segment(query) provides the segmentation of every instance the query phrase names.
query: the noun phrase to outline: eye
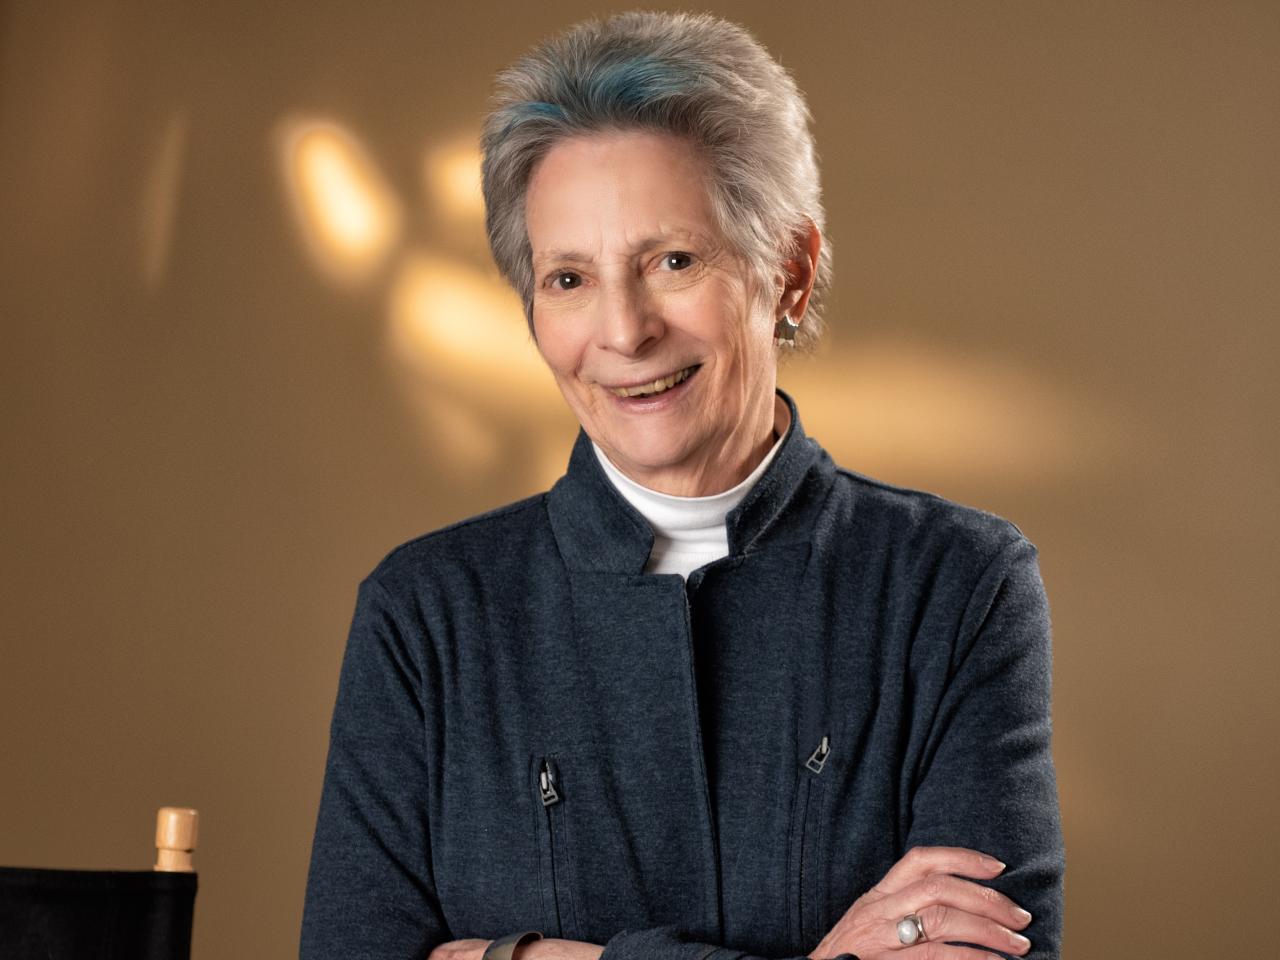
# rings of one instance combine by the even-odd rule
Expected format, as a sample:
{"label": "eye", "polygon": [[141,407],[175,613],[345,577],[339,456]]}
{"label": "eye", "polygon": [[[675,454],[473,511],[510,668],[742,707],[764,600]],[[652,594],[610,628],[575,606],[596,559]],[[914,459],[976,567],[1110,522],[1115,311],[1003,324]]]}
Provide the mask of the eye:
{"label": "eye", "polygon": [[554,274],[550,279],[550,283],[553,288],[559,290],[568,290],[575,289],[581,285],[582,281],[580,275],[572,272],[565,271]]}
{"label": "eye", "polygon": [[668,269],[677,271],[686,269],[693,264],[693,256],[687,253],[678,251],[668,253],[663,255],[662,262],[663,266]]}

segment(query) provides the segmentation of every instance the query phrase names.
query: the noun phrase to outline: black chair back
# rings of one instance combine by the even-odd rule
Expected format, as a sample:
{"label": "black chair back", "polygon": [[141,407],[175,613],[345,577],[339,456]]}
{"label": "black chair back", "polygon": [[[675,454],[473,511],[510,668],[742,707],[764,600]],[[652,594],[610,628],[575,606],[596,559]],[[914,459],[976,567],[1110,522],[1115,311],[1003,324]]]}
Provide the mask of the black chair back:
{"label": "black chair back", "polygon": [[189,960],[197,879],[195,872],[95,871],[0,867],[0,957],[4,960]]}

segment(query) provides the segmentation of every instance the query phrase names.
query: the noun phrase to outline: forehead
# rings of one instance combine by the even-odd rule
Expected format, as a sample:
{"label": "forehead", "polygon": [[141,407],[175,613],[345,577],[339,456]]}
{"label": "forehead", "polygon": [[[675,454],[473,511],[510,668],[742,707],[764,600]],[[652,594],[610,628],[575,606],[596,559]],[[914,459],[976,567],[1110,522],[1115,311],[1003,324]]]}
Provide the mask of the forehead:
{"label": "forehead", "polygon": [[704,164],[692,145],[677,136],[658,132],[629,131],[593,134],[566,139],[553,146],[534,169],[525,198],[526,222],[535,262],[553,252],[572,252],[588,257],[624,253],[650,239],[717,238]]}

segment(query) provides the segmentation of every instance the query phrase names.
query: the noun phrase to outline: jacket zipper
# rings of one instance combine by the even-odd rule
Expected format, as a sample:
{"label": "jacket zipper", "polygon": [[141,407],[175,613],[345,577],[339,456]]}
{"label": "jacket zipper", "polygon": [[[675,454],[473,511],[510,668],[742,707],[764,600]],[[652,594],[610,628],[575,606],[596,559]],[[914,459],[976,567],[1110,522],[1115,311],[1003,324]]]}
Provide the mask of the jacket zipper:
{"label": "jacket zipper", "polygon": [[[547,759],[543,758],[539,775],[540,798],[544,808],[560,802],[561,798],[555,787],[555,775]],[[548,813],[548,821],[550,824],[550,817]]]}
{"label": "jacket zipper", "polygon": [[567,918],[563,916],[560,901],[560,888],[563,881],[558,875],[559,869],[563,866],[562,857],[558,857],[556,817],[553,808],[564,800],[556,786],[559,780],[557,769],[548,758],[544,757],[540,762],[538,777],[538,793],[545,815],[546,845],[550,874],[549,893],[551,898],[555,916],[557,936],[562,936]]}
{"label": "jacket zipper", "polygon": [[816,774],[821,774],[825,766],[826,761],[830,751],[829,737],[825,734],[821,739],[820,743],[807,760],[805,766],[811,771]]}
{"label": "jacket zipper", "polygon": [[810,824],[810,811],[814,802],[813,791],[819,785],[815,782],[822,773],[830,753],[829,735],[823,735],[819,743],[804,764],[805,768],[813,774],[814,778],[803,778],[809,781],[804,784],[805,795],[801,812],[801,828],[803,832],[801,838],[799,856],[798,896],[797,900],[799,916],[799,933],[803,942],[807,933],[805,921],[805,911],[812,908],[809,901],[816,898],[809,896],[806,884],[806,865],[811,859],[820,856],[820,851],[811,831],[817,828],[819,824]]}

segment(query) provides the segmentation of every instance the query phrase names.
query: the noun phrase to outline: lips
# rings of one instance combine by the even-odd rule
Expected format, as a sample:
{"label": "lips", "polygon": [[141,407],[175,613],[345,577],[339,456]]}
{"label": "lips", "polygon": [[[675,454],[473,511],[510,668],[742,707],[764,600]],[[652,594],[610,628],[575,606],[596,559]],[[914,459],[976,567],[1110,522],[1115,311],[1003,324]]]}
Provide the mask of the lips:
{"label": "lips", "polygon": [[628,387],[614,387],[608,388],[613,394],[621,398],[632,398],[657,396],[683,382],[697,370],[699,365],[694,365],[680,370],[665,377],[659,378],[651,382]]}

